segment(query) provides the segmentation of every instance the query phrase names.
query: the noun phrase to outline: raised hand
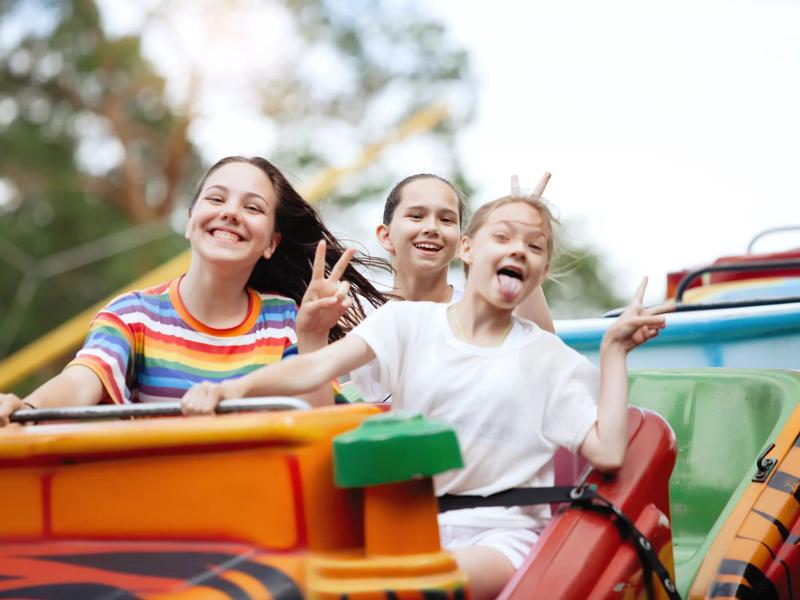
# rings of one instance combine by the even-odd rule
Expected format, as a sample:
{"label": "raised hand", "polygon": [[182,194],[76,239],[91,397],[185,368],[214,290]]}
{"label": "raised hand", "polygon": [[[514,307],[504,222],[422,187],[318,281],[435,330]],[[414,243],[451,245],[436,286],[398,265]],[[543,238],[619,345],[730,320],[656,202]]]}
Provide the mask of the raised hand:
{"label": "raised hand", "polygon": [[329,276],[325,277],[326,242],[322,239],[317,246],[313,265],[311,281],[303,297],[297,318],[298,338],[301,334],[319,337],[323,336],[327,338],[328,332],[346,312],[351,302],[348,296],[350,282],[340,281],[355,251],[351,248],[347,248],[331,270]]}
{"label": "raised hand", "polygon": [[627,353],[642,344],[658,335],[659,331],[665,327],[665,319],[660,313],[674,310],[673,306],[666,304],[646,310],[643,305],[643,300],[648,278],[644,276],[631,302],[623,312],[609,328],[604,336],[602,345],[608,347],[616,347]]}
{"label": "raised hand", "polygon": [[[545,189],[551,177],[551,173],[545,171],[536,187],[529,196],[536,199],[541,199]],[[510,195],[513,197],[521,197],[525,195],[521,191],[517,175],[512,175],[511,180],[511,190]]]}

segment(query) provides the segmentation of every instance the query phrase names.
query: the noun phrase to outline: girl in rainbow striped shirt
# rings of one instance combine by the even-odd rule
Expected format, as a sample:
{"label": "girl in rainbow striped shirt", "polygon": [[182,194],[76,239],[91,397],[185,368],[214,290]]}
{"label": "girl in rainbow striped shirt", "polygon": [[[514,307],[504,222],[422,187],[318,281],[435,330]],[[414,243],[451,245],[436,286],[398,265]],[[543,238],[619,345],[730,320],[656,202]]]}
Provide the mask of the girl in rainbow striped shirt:
{"label": "girl in rainbow striped shirt", "polygon": [[[303,200],[280,171],[264,158],[228,157],[214,164],[202,179],[193,200],[185,234],[191,245],[192,261],[187,273],[172,281],[117,297],[95,317],[83,347],[65,370],[22,400],[12,394],[0,394],[0,426],[7,424],[9,415],[18,408],[97,404],[109,400],[116,403],[161,401],[181,398],[192,385],[202,381],[219,382],[238,377],[293,354],[313,351],[340,337],[365,316],[359,296],[373,305],[383,304],[383,296],[350,264],[354,251],[344,248],[323,224],[316,210]],[[305,396],[315,404],[332,402],[332,388],[326,384]],[[210,412],[214,407],[190,403],[183,406],[186,413]],[[376,265],[373,260],[360,256],[352,262]]]}

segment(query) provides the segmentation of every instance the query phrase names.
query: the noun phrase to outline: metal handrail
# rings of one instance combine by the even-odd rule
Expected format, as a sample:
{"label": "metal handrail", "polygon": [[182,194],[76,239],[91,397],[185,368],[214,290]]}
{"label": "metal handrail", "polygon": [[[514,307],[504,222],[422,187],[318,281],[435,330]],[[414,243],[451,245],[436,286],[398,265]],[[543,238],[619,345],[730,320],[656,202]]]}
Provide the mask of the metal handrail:
{"label": "metal handrail", "polygon": [[800,231],[800,225],[791,225],[787,226],[783,226],[767,229],[761,232],[754,236],[750,242],[747,247],[747,254],[752,254],[755,243],[760,239],[770,234],[783,232],[790,231]]}
{"label": "metal handrail", "polygon": [[775,271],[784,269],[795,268],[800,269],[800,259],[795,260],[765,261],[743,263],[711,265],[691,271],[685,275],[678,285],[676,290],[675,297],[676,302],[681,302],[684,294],[690,283],[702,275],[715,272],[759,271]]}
{"label": "metal handrail", "polygon": [[[683,312],[691,312],[707,310],[717,310],[733,308],[741,308],[759,306],[800,303],[800,296],[787,296],[775,298],[757,298],[742,300],[720,301],[705,302],[686,304],[676,304],[672,312],[678,313]],[[618,317],[624,312],[625,307],[609,310],[601,315],[602,318],[609,318]]]}
{"label": "metal handrail", "polygon": [[[100,420],[142,417],[182,416],[181,405],[178,401],[158,402],[118,405],[102,405],[28,409],[20,409],[11,414],[10,421],[17,423],[24,423],[69,420]],[[231,413],[290,410],[310,410],[310,404],[303,400],[291,397],[253,397],[255,398],[222,400],[216,407],[216,413],[223,414]]]}

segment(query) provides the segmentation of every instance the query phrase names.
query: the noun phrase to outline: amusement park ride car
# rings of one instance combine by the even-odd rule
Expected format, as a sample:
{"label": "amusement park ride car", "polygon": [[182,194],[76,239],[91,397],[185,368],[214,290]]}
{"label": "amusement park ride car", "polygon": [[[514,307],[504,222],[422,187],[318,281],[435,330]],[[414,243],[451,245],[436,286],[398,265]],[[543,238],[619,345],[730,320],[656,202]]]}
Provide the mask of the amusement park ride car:
{"label": "amusement park ride car", "polygon": [[[431,476],[461,464],[455,435],[447,427],[364,403],[310,410],[294,399],[226,403],[224,410],[273,410],[213,416],[103,420],[96,419],[176,413],[176,406],[145,405],[17,412],[14,418],[39,424],[0,430],[0,598],[174,598],[469,599],[469,584],[450,554],[440,548],[435,516],[449,501],[434,497]],[[503,600],[539,598],[800,598],[800,359],[800,248],[782,253],[725,257],[704,268],[669,275],[669,289],[678,305],[660,336],[630,355],[629,449],[623,468],[612,477],[583,468],[570,454],[556,456],[556,488],[538,498],[560,504],[536,545],[499,598]],[[595,361],[608,318],[558,322],[557,332],[566,342]]]}

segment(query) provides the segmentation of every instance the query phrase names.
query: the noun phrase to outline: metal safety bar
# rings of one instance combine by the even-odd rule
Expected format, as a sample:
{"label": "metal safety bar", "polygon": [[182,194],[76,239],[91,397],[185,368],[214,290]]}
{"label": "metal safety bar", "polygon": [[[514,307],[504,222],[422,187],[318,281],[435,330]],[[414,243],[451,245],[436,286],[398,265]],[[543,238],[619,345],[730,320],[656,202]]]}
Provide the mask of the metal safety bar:
{"label": "metal safety bar", "polygon": [[[100,405],[16,410],[10,417],[11,422],[20,423],[72,420],[102,420],[141,417],[182,416],[180,401],[159,402],[117,405]],[[216,412],[221,414],[245,412],[296,410],[309,410],[311,407],[306,401],[291,397],[253,397],[255,398],[222,400],[217,406]]]}

